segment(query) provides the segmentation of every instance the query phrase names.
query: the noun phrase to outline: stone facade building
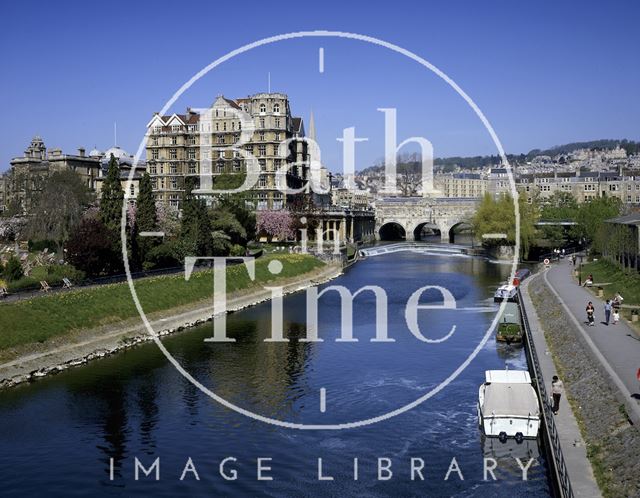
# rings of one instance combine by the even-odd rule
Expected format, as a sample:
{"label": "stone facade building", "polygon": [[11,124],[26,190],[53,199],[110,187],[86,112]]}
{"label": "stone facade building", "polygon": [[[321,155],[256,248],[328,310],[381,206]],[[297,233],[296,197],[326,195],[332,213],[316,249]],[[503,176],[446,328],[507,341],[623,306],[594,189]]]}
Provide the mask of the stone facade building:
{"label": "stone facade building", "polygon": [[488,186],[488,180],[481,175],[476,173],[456,173],[454,174],[448,174],[436,175],[434,179],[434,185],[435,189],[441,192],[442,197],[453,198],[481,198],[487,190]]}
{"label": "stone facade building", "polygon": [[90,189],[95,189],[95,181],[100,175],[100,157],[86,156],[84,148],[78,148],[78,154],[65,154],[59,149],[47,149],[43,141],[39,136],[35,136],[22,157],[16,157],[10,161],[11,169],[7,176],[5,205],[15,202],[19,203],[23,211],[27,213],[31,210],[34,198],[43,188],[49,175],[57,171],[71,170],[77,173],[85,185]]}
{"label": "stone facade building", "polygon": [[[305,134],[303,119],[292,115],[287,95],[280,93],[260,93],[249,97],[232,100],[219,95],[210,109],[199,112],[189,108],[185,114],[161,116],[156,113],[148,124],[146,151],[148,169],[157,200],[178,207],[185,187],[185,179],[190,176],[208,183],[209,188],[219,189],[240,187],[247,170],[247,163],[242,151],[251,153],[257,160],[260,172],[256,184],[249,192],[249,198],[254,202],[257,209],[278,209],[286,206],[289,200],[276,186],[276,171],[288,165],[286,181],[290,188],[301,188],[310,177],[308,146],[304,140]],[[279,155],[278,146],[288,140],[284,155]],[[236,151],[230,147],[243,142]]]}

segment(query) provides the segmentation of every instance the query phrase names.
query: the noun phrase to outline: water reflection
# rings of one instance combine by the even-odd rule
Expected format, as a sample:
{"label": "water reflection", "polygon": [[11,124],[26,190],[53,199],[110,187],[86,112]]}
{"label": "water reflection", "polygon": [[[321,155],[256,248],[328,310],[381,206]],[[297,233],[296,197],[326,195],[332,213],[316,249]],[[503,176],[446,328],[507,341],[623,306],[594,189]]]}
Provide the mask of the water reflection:
{"label": "water reflection", "polygon": [[[152,343],[30,385],[0,393],[0,466],[5,496],[38,495],[45,487],[51,497],[91,494],[97,496],[255,495],[292,496],[449,496],[457,493],[466,496],[549,496],[543,456],[523,483],[507,461],[498,483],[485,483],[482,478],[483,455],[493,449],[480,437],[475,410],[478,388],[487,369],[525,367],[522,348],[505,348],[490,341],[468,368],[441,393],[408,413],[373,426],[346,431],[297,431],[275,427],[243,417],[211,400],[179,374]],[[422,285],[442,285],[451,290],[460,307],[490,307],[493,289],[507,276],[510,267],[472,258],[432,256],[407,253],[371,258],[356,265],[336,281],[354,291],[364,285],[381,284],[389,298],[389,333],[397,342],[385,344],[369,342],[375,334],[375,302],[372,296],[361,295],[354,303],[354,334],[358,343],[339,343],[340,300],[331,293],[321,298],[319,332],[324,342],[313,343],[299,342],[306,332],[304,293],[285,297],[285,343],[263,342],[272,333],[269,302],[228,316],[228,335],[238,342],[221,344],[203,342],[213,332],[210,324],[163,339],[165,346],[191,375],[229,401],[259,414],[300,423],[338,423],[380,415],[412,401],[445,379],[480,341],[493,317],[492,313],[431,310],[419,314],[420,328],[431,337],[440,337],[453,322],[459,327],[450,340],[437,346],[418,342],[407,329],[403,310],[409,296]],[[134,456],[142,459],[147,467],[155,457],[161,457],[163,479],[158,483],[133,480]],[[225,481],[217,472],[218,463],[228,456],[236,457],[239,481]],[[376,462],[379,457],[390,457],[397,472],[390,482],[377,481]],[[416,482],[409,480],[410,457],[424,458],[428,481]],[[256,481],[257,457],[270,457],[274,481]],[[453,456],[464,471],[465,481],[442,481]],[[201,480],[178,480],[188,457],[198,464]],[[320,456],[335,481],[317,482],[317,460]],[[319,389],[327,390],[326,413],[320,412]],[[353,479],[353,458],[358,458],[362,466],[358,482]],[[108,458],[114,458],[114,481],[108,481]],[[436,295],[425,294],[423,302],[438,300]]]}

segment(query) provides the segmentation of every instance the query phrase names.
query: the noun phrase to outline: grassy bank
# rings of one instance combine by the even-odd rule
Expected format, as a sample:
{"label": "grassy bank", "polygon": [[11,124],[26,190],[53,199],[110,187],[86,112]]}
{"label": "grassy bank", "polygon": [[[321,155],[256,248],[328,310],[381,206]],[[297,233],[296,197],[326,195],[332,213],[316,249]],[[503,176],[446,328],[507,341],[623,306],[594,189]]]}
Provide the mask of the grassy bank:
{"label": "grassy bank", "polygon": [[[86,329],[111,324],[134,317],[138,314],[126,282],[41,296],[29,300],[0,304],[0,350],[31,343],[40,342],[76,330]],[[135,286],[139,299],[146,313],[171,309],[212,298],[213,288],[212,270],[195,272],[187,282],[183,275],[155,277],[137,280]],[[321,267],[323,263],[311,256],[285,254],[264,257],[256,260],[255,282],[249,279],[244,265],[237,265],[227,268],[227,291],[231,292],[260,287],[276,280],[294,277]],[[268,263],[274,259],[281,261],[284,269],[278,276],[272,275],[267,268]]]}
{"label": "grassy bank", "polygon": [[608,284],[603,286],[605,299],[611,299],[617,291],[623,296],[625,305],[640,305],[640,275],[634,273],[630,274],[625,273],[616,265],[608,261],[601,259],[597,261],[583,264],[582,269],[583,282],[588,274],[593,274],[594,280],[594,291],[602,284]]}

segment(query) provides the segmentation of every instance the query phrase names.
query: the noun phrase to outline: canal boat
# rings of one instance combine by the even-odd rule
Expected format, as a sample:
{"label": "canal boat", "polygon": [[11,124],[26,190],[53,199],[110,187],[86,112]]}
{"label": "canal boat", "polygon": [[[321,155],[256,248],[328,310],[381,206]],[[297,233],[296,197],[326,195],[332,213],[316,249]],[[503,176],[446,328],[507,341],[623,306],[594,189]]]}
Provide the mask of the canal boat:
{"label": "canal boat", "polygon": [[515,286],[519,286],[522,281],[529,277],[531,273],[529,269],[524,268],[516,271],[512,284]]}
{"label": "canal boat", "polygon": [[523,339],[523,333],[519,306],[518,303],[512,302],[507,302],[498,324],[496,331],[496,341],[505,342],[508,344],[515,343],[521,343]]}
{"label": "canal boat", "polygon": [[495,291],[494,298],[494,302],[501,302],[505,300],[509,302],[513,302],[517,301],[517,287],[510,284],[506,284],[501,286]]}
{"label": "canal boat", "polygon": [[518,442],[526,438],[537,438],[540,426],[540,408],[537,395],[527,371],[513,370],[487,370],[485,374],[485,381],[479,388],[479,398],[477,408],[479,425],[487,437],[497,437],[502,441],[513,438]]}

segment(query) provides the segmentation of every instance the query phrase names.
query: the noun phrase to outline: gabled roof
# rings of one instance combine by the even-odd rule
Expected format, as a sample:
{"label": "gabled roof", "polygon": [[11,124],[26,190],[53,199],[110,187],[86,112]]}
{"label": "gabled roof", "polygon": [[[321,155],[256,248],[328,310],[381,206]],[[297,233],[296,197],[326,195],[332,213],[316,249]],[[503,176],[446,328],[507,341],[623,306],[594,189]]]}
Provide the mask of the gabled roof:
{"label": "gabled roof", "polygon": [[633,225],[640,225],[640,213],[632,213],[627,215],[614,218],[605,220],[605,222],[610,223],[618,224]]}

